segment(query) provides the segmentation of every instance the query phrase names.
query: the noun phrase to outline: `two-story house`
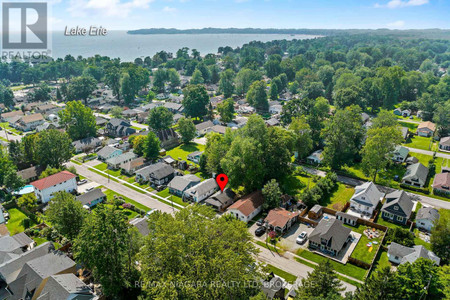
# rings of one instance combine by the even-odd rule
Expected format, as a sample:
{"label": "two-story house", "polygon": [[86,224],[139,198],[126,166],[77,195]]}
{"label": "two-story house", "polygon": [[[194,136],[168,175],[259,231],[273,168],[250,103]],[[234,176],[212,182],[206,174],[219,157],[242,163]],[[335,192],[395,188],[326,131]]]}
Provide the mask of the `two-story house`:
{"label": "two-story house", "polygon": [[383,198],[384,194],[380,192],[376,186],[373,182],[367,182],[363,184],[355,187],[355,192],[350,201],[350,209],[357,212],[367,216],[372,216],[374,211],[380,202]]}
{"label": "two-story house", "polygon": [[403,163],[405,162],[407,158],[409,153],[409,149],[403,146],[398,145],[395,149],[392,154],[392,160],[395,162]]}
{"label": "two-story house", "polygon": [[71,193],[77,191],[77,183],[76,178],[77,176],[67,171],[63,171],[38,180],[31,183],[34,187],[34,191],[37,198],[40,202],[46,203],[50,201],[54,196],[57,192],[64,191]]}
{"label": "two-story house", "polygon": [[99,160],[104,161],[108,160],[114,157],[116,157],[122,154],[123,152],[123,151],[115,147],[111,146],[105,146],[97,152],[97,156]]}
{"label": "two-story house", "polygon": [[137,132],[136,131],[135,129],[131,128],[131,124],[129,122],[122,119],[112,118],[106,125],[105,129],[105,133],[109,136],[116,137],[123,137],[131,135]]}
{"label": "two-story house", "polygon": [[409,195],[405,191],[401,190],[401,191],[397,190],[385,196],[386,200],[381,210],[382,214],[382,218],[390,222],[406,225],[407,221],[411,217],[412,209],[414,205]]}
{"label": "two-story house", "polygon": [[179,197],[183,197],[184,192],[190,188],[200,183],[201,179],[196,176],[191,174],[186,174],[188,175],[180,176],[176,176],[172,179],[168,185],[169,191],[170,193]]}
{"label": "two-story house", "polygon": [[186,190],[183,195],[183,200],[192,202],[199,203],[206,199],[217,191],[219,187],[218,186],[215,179],[214,178],[210,178]]}
{"label": "two-story house", "polygon": [[406,173],[404,175],[402,179],[402,183],[408,185],[421,188],[425,186],[428,175],[429,169],[422,164],[420,163],[416,163],[407,167]]}
{"label": "two-story house", "polygon": [[347,227],[343,226],[343,221],[336,219],[333,218],[329,219],[322,219],[319,223],[314,229],[309,236],[309,248],[320,251],[328,255],[332,256],[336,256],[340,254],[342,250],[348,245],[352,238],[350,234],[351,233],[351,229]]}
{"label": "two-story house", "polygon": [[164,163],[158,162],[158,163],[145,167],[136,171],[135,181],[140,182],[149,182],[154,185],[165,185],[169,183],[174,177],[175,171],[172,166]]}
{"label": "two-story house", "polygon": [[433,227],[435,223],[440,217],[438,210],[432,207],[421,207],[417,213],[415,223],[417,228],[430,232]]}

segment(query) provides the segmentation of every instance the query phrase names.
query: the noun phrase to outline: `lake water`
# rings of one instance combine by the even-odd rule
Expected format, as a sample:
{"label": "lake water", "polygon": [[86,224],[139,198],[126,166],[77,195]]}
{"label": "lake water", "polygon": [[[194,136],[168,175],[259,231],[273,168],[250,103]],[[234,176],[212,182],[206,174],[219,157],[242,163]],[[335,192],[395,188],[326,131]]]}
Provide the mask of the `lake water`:
{"label": "lake water", "polygon": [[203,55],[210,53],[217,53],[219,46],[229,46],[233,48],[237,47],[252,41],[260,41],[265,42],[275,40],[285,40],[314,38],[317,36],[307,35],[269,34],[171,34],[149,35],[131,35],[126,33],[126,31],[110,31],[107,36],[66,36],[62,32],[53,32],[52,39],[52,48],[53,58],[63,57],[69,53],[75,57],[79,56],[88,57],[97,54],[114,58],[120,57],[122,61],[133,61],[138,57],[152,56],[157,52],[164,50],[175,54],[177,50],[183,47],[187,47],[191,49],[197,49]]}

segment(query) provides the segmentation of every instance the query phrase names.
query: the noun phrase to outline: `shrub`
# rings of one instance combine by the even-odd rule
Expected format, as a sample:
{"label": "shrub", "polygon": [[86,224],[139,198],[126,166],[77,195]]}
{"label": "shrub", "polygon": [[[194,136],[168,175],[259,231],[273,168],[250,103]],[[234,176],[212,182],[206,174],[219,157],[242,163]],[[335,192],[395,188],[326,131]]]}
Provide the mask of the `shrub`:
{"label": "shrub", "polygon": [[22,221],[23,226],[26,230],[27,229],[30,227],[30,219],[28,218],[24,218]]}

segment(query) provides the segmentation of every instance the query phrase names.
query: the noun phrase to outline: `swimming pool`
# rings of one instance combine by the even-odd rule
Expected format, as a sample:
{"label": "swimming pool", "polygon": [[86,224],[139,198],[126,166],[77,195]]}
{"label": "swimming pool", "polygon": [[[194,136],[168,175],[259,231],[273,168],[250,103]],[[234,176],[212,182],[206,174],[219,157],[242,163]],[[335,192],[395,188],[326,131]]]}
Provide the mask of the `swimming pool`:
{"label": "swimming pool", "polygon": [[27,185],[23,187],[14,193],[14,194],[19,195],[23,195],[31,193],[35,192],[34,191],[34,186],[32,185]]}

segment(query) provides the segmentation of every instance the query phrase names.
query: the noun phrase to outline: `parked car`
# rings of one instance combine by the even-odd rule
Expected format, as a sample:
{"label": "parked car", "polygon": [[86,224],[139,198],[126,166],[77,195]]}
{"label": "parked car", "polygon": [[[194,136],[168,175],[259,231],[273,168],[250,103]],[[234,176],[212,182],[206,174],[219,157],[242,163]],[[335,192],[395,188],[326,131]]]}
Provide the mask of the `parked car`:
{"label": "parked car", "polygon": [[266,228],[263,226],[258,227],[255,231],[255,235],[258,237],[262,236],[266,231]]}
{"label": "parked car", "polygon": [[262,226],[264,224],[264,220],[265,219],[261,218],[255,223],[259,226]]}
{"label": "parked car", "polygon": [[92,191],[95,187],[90,187],[86,189],[86,192]]}
{"label": "parked car", "polygon": [[161,186],[157,186],[156,189],[158,192],[159,192],[165,189],[167,187],[164,185],[159,185]]}
{"label": "parked car", "polygon": [[300,245],[305,243],[307,239],[307,233],[303,231],[297,238],[296,241],[297,244],[301,244]]}
{"label": "parked car", "polygon": [[149,216],[153,213],[157,211],[157,209],[152,209],[145,214],[145,218],[147,218],[147,220]]}
{"label": "parked car", "polygon": [[79,181],[78,180],[77,185],[82,185],[88,182],[87,181],[86,179],[85,179],[83,179]]}

